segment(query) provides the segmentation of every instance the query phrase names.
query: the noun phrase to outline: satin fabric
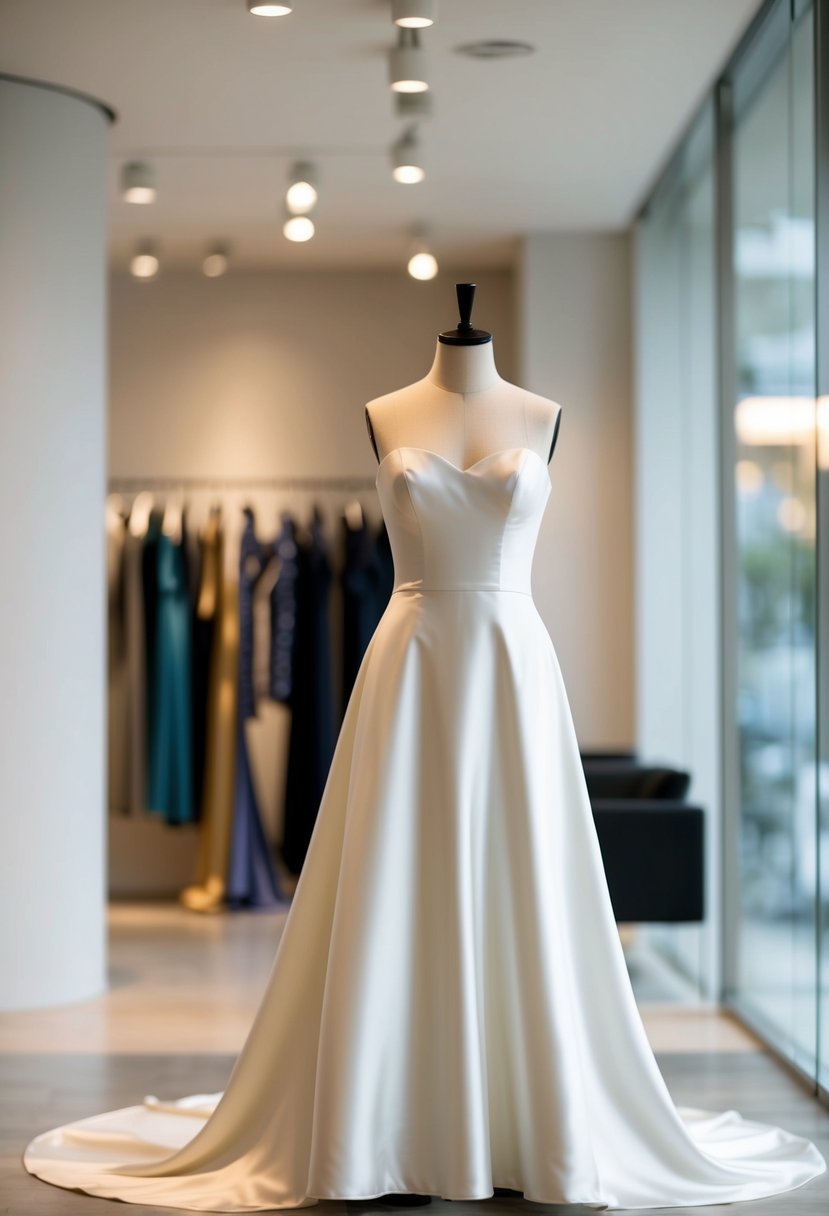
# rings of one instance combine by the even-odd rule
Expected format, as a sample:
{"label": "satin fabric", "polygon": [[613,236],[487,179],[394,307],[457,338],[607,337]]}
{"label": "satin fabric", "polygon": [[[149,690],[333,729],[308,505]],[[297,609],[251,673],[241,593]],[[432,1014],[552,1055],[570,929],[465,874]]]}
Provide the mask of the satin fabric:
{"label": "satin fabric", "polygon": [[306,859],[258,1013],[223,1095],[164,1096],[39,1135],[25,1150],[26,1169],[51,1182],[132,1202],[224,1212],[308,1206],[323,1198],[364,1198],[397,1191],[466,1199],[488,1198],[496,1186],[520,1190],[528,1200],[605,1208],[692,1206],[764,1197],[800,1186],[826,1170],[825,1159],[808,1139],[726,1112],[674,1106],[650,1048],[632,991],[611,906],[573,723],[556,653],[530,593],[530,566],[550,484],[544,460],[530,448],[504,449],[462,470],[431,451],[408,447],[388,453],[376,476],[395,559],[395,589],[364,656],[345,715]]}

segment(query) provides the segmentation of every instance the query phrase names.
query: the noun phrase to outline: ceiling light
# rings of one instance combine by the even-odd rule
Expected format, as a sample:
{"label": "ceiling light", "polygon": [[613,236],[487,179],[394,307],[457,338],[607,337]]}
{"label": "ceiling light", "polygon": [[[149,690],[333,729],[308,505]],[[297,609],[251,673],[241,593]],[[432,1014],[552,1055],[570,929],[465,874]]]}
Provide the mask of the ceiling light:
{"label": "ceiling light", "polygon": [[416,280],[427,281],[435,278],[439,269],[435,256],[427,250],[423,250],[411,255],[408,264],[408,274]]}
{"label": "ceiling light", "polygon": [[148,163],[135,161],[125,164],[122,169],[121,180],[122,198],[127,202],[137,204],[148,204],[154,202],[156,198],[156,191],[152,169]]}
{"label": "ceiling light", "polygon": [[140,241],[130,264],[130,271],[133,276],[140,279],[151,279],[157,275],[160,265],[154,242],[148,239]]}
{"label": "ceiling light", "polygon": [[418,225],[413,232],[413,239],[407,266],[408,273],[413,278],[420,281],[428,281],[435,278],[439,270],[438,262],[428,242],[428,228],[424,225]]}
{"label": "ceiling light", "polygon": [[395,24],[404,28],[424,28],[430,26],[434,23],[436,6],[435,0],[392,0],[392,19]]}
{"label": "ceiling light", "polygon": [[433,110],[433,94],[432,90],[418,93],[408,93],[394,92],[394,98],[396,115],[401,118],[416,119],[431,117]]}
{"label": "ceiling light", "polygon": [[294,8],[293,3],[275,3],[263,2],[263,0],[247,0],[247,5],[249,12],[255,15],[270,16],[284,16],[290,14]]}
{"label": "ceiling light", "polygon": [[425,177],[419,141],[417,139],[414,128],[410,128],[393,146],[392,150],[393,176],[396,181],[403,184],[414,184],[423,181]]}
{"label": "ceiling light", "polygon": [[398,32],[398,44],[389,52],[389,73],[391,89],[396,92],[415,93],[429,89],[426,56],[420,44],[418,31],[414,29],[400,28]]}
{"label": "ceiling light", "polygon": [[226,273],[229,267],[229,256],[230,250],[228,244],[224,242],[217,242],[210,246],[202,264],[203,273],[207,277],[220,277]]}
{"label": "ceiling light", "polygon": [[295,215],[288,217],[283,226],[283,233],[286,238],[294,242],[304,242],[309,240],[314,236],[315,230],[314,223],[308,215]]}
{"label": "ceiling light", "polygon": [[286,204],[289,211],[295,215],[307,214],[316,205],[318,198],[314,166],[307,162],[297,162],[292,166],[289,177],[290,184],[286,196]]}

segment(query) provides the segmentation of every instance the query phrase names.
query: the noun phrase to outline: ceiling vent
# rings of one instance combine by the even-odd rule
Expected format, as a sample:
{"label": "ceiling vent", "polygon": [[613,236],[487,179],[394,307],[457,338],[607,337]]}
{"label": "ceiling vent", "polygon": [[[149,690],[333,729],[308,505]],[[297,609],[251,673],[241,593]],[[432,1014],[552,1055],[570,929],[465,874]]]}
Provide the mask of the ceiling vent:
{"label": "ceiling vent", "polygon": [[536,48],[531,44],[516,40],[494,39],[480,41],[461,45],[455,48],[456,52],[473,58],[484,59],[500,59],[521,56],[525,56],[534,52]]}

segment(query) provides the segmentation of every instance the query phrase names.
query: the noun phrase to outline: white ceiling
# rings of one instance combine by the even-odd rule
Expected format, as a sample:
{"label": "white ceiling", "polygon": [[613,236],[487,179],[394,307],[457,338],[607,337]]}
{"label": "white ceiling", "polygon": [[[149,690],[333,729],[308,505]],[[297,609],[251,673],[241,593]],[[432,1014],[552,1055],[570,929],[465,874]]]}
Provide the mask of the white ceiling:
{"label": "white ceiling", "polygon": [[[82,90],[104,100],[119,113],[111,135],[111,252],[116,263],[125,262],[138,236],[158,237],[167,264],[198,264],[206,241],[227,238],[241,266],[357,266],[401,264],[413,222],[431,223],[435,249],[448,263],[473,267],[506,263],[520,233],[551,228],[614,229],[626,226],[681,130],[758,6],[758,0],[438,0],[438,23],[422,37],[431,54],[435,115],[421,126],[429,176],[421,185],[400,186],[391,179],[387,149],[401,129],[387,83],[386,50],[394,41],[387,0],[298,0],[292,16],[272,20],[248,15],[245,0],[0,0],[0,70]],[[288,165],[299,154],[318,162],[321,192],[314,241],[292,246],[281,235],[281,205]],[[118,198],[118,170],[124,158],[141,156],[155,161],[160,199],[151,208],[127,205]],[[532,57],[488,63],[460,57],[452,48],[470,40],[505,37],[536,44]]]}

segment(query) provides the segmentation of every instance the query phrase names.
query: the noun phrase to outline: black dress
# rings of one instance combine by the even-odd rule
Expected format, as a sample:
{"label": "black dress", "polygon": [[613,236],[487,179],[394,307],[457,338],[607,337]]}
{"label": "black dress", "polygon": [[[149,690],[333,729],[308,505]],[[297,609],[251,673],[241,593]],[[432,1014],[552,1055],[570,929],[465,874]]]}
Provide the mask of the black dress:
{"label": "black dress", "polygon": [[363,656],[379,620],[377,591],[379,575],[376,546],[371,526],[364,515],[359,526],[352,528],[346,516],[341,517],[343,539],[344,562],[341,574],[342,598],[342,673],[340,714],[343,718]]}
{"label": "black dress", "polygon": [[308,534],[299,540],[296,588],[296,618],[292,659],[291,725],[286,778],[282,854],[285,865],[292,874],[299,874],[304,861],[333,754],[335,739],[329,604],[332,571],[320,509],[316,505]]}

